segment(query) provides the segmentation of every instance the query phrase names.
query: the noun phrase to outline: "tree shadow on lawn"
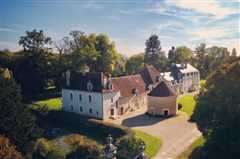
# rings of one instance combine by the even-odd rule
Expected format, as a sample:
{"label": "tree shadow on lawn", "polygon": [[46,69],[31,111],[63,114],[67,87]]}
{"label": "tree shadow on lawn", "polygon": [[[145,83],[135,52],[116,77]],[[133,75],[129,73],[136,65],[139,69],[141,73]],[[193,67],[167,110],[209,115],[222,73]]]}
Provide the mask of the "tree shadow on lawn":
{"label": "tree shadow on lawn", "polygon": [[143,114],[129,118],[126,119],[122,121],[122,125],[128,127],[132,127],[145,126],[149,126],[160,122],[164,120],[166,120],[172,118],[171,116],[167,117],[159,116],[153,116],[146,114]]}
{"label": "tree shadow on lawn", "polygon": [[54,128],[57,128],[63,130],[59,134],[52,138],[52,139],[71,134],[75,133],[78,134],[85,136],[90,139],[94,140],[98,143],[103,145],[106,141],[106,137],[110,134],[116,139],[126,135],[132,135],[132,131],[130,129],[119,126],[109,123],[104,122],[100,120],[95,119],[79,115],[79,114],[61,111],[57,111],[53,110],[51,111],[50,111],[46,114],[37,113],[38,124],[45,132]]}

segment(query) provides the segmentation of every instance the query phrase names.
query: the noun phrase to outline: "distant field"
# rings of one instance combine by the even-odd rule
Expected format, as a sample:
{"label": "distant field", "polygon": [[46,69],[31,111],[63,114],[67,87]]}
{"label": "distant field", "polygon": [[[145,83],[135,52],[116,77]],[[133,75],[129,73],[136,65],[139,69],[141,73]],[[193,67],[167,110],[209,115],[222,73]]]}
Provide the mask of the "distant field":
{"label": "distant field", "polygon": [[182,111],[186,113],[190,116],[192,115],[196,105],[196,101],[194,97],[195,96],[190,95],[186,95],[184,96],[183,96],[178,99],[178,103],[182,104],[183,108],[182,106],[181,112]]}
{"label": "distant field", "polygon": [[[191,146],[187,148],[187,150],[185,151],[176,158],[179,159],[192,159],[199,158],[199,156],[198,158],[199,154],[198,155],[196,149],[197,149],[204,145],[205,141],[206,140],[202,137],[201,137],[199,138],[194,142],[193,142]],[[191,156],[193,157],[190,157]]]}
{"label": "distant field", "polygon": [[146,148],[145,152],[147,156],[152,158],[153,157],[156,155],[162,144],[162,141],[158,138],[153,136],[140,131],[135,130],[135,137],[141,139],[145,142],[146,146]]}
{"label": "distant field", "polygon": [[61,98],[51,98],[51,99],[36,101],[31,104],[31,108],[36,109],[45,105],[50,109],[48,110],[60,110],[62,107],[62,102]]}

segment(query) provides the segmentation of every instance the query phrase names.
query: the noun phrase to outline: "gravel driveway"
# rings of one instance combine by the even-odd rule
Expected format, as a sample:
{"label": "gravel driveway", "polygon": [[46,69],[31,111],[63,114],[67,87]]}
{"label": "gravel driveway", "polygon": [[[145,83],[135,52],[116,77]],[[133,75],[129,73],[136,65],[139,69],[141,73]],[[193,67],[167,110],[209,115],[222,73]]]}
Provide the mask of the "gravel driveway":
{"label": "gravel driveway", "polygon": [[163,143],[162,147],[158,153],[154,158],[155,159],[174,159],[190,145],[195,140],[199,137],[201,136],[201,134],[197,129],[196,124],[188,121],[189,117],[184,113],[183,112],[179,112],[177,116],[165,119],[157,117],[151,117],[143,113],[144,111],[143,112],[139,112],[129,116],[124,119],[119,119],[115,121],[114,122],[118,124],[121,124],[125,126],[140,130],[149,134],[160,137],[162,139]]}

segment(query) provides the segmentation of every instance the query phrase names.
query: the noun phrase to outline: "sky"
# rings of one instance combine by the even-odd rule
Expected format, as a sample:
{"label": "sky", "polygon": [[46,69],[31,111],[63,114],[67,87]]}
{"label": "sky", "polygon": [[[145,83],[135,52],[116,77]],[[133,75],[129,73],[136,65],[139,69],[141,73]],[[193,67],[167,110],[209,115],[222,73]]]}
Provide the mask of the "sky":
{"label": "sky", "polygon": [[68,36],[71,30],[80,30],[88,34],[90,33],[107,34],[115,44],[118,51],[126,56],[130,56],[144,51],[146,39],[153,34],[157,34],[161,42],[162,49],[168,51],[171,46],[186,46],[193,49],[203,42],[210,46],[214,45],[228,47],[229,49],[236,48],[240,55],[240,2],[237,0],[91,0],[87,1],[81,0],[0,0],[0,49],[7,48],[14,51],[21,49],[18,43],[19,37],[25,35],[25,31],[35,29],[42,30],[56,42],[65,36]]}

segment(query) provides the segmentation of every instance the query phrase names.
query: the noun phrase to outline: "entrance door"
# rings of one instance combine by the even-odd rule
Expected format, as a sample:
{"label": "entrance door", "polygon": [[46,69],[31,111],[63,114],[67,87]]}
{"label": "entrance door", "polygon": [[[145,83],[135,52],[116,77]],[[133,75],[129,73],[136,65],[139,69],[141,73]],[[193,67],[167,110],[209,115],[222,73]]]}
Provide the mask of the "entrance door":
{"label": "entrance door", "polygon": [[122,106],[120,110],[121,115],[123,115],[124,110]]}
{"label": "entrance door", "polygon": [[168,110],[164,110],[164,116],[168,116],[169,115],[169,111]]}
{"label": "entrance door", "polygon": [[114,114],[114,109],[111,109],[111,116],[115,115]]}

